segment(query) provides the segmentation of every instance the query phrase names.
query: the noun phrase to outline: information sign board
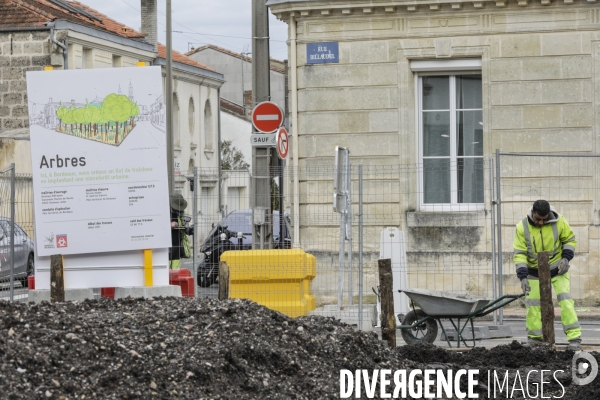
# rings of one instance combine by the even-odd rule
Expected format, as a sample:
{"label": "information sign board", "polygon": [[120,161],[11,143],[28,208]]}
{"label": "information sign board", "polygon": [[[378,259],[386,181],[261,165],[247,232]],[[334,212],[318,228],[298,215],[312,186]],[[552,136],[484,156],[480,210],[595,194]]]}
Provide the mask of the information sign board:
{"label": "information sign board", "polygon": [[108,252],[171,247],[171,241],[166,154],[166,134],[163,126],[162,83],[160,67],[93,69],[27,72],[34,199],[35,227],[37,255],[42,256]]}

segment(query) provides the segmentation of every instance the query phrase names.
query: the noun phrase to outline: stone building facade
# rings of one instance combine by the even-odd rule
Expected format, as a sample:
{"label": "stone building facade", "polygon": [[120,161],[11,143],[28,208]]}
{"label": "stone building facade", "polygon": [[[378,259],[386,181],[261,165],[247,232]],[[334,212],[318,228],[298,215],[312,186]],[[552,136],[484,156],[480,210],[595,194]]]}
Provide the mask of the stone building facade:
{"label": "stone building facade", "polygon": [[[493,276],[492,242],[502,241],[504,292],[519,292],[511,257],[514,226],[525,214],[533,199],[545,198],[570,220],[579,242],[572,282],[574,297],[597,302],[600,292],[598,269],[600,252],[598,202],[598,166],[595,160],[501,156],[502,214],[500,239],[492,225],[492,189],[496,190],[495,152],[599,154],[600,102],[600,9],[596,0],[552,1],[503,0],[479,1],[332,0],[324,1],[268,0],[271,12],[289,25],[291,137],[299,172],[308,167],[332,168],[335,145],[349,147],[353,165],[363,164],[365,171],[365,249],[371,262],[365,290],[377,284],[373,260],[378,259],[380,233],[385,226],[396,226],[403,232],[410,286],[492,295]],[[312,177],[308,173],[293,175],[289,186],[298,188],[295,218],[302,248],[321,254],[321,265],[332,260],[339,245],[339,218],[331,216],[332,178]],[[331,48],[327,57],[319,54],[318,46]]]}

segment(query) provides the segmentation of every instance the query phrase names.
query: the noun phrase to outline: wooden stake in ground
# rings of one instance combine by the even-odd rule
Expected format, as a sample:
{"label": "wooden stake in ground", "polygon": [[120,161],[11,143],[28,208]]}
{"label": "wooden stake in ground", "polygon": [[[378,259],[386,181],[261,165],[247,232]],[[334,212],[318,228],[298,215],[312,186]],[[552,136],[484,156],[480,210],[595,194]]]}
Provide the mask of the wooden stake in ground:
{"label": "wooden stake in ground", "polygon": [[60,302],[65,302],[64,274],[63,263],[63,258],[61,254],[57,255],[51,255],[51,280],[50,299],[51,303]]}
{"label": "wooden stake in ground", "polygon": [[552,296],[551,275],[550,277],[549,252],[540,252],[538,255],[538,272],[539,276],[540,298],[543,340],[551,345],[555,345],[554,318],[554,308]]}
{"label": "wooden stake in ground", "polygon": [[218,300],[224,300],[229,298],[229,268],[226,262],[219,262],[219,283]]}
{"label": "wooden stake in ground", "polygon": [[393,277],[391,267],[391,259],[378,259],[379,273],[380,299],[381,299],[381,322],[382,340],[387,341],[389,346],[392,348],[396,348],[396,321],[394,312],[393,291]]}

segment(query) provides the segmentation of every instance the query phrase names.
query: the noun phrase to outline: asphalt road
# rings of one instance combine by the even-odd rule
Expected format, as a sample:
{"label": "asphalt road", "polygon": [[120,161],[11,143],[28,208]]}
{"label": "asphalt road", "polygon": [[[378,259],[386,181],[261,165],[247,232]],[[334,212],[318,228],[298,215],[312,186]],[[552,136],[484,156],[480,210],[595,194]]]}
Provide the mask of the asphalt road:
{"label": "asphalt road", "polygon": [[[501,338],[476,340],[476,345],[488,348],[504,344],[508,344],[515,340],[522,342],[526,340],[525,320],[518,320],[512,319],[504,321],[504,325],[510,326],[512,333],[512,337],[506,338]],[[600,345],[600,321],[580,321],[582,328],[582,345]],[[555,322],[554,328],[555,332],[556,343],[560,345],[568,343],[560,322]],[[441,338],[441,329],[434,344],[441,347],[448,348],[447,342]],[[489,326],[493,325],[493,321],[475,321],[475,327],[480,326]],[[399,331],[397,331],[397,345],[405,345]],[[451,325],[444,323],[446,329],[451,328]],[[456,347],[456,340],[451,341],[453,347]],[[461,343],[461,347],[465,346]]]}

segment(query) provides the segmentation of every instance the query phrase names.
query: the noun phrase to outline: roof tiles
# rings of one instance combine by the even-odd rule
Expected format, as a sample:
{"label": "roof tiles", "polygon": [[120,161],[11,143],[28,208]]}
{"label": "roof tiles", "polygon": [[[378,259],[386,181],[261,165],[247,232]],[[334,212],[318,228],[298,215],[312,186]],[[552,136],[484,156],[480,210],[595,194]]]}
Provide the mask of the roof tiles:
{"label": "roof tiles", "polygon": [[[172,58],[174,62],[178,62],[212,71],[216,70],[192,59],[174,50],[172,52]],[[158,57],[166,58],[166,46],[160,43],[158,45]]]}
{"label": "roof tiles", "polygon": [[[65,20],[112,33],[122,37],[133,39],[143,39],[146,35],[131,28],[82,3],[72,0],[61,0],[69,4],[70,8],[81,9],[85,13],[76,13],[66,8],[60,7],[60,4],[46,0],[0,0],[0,28],[10,28],[37,27],[56,20]],[[215,70],[176,51],[173,51],[173,61],[181,63],[211,71]],[[158,43],[158,57],[166,58],[166,46]],[[86,12],[97,18],[91,18]]]}

